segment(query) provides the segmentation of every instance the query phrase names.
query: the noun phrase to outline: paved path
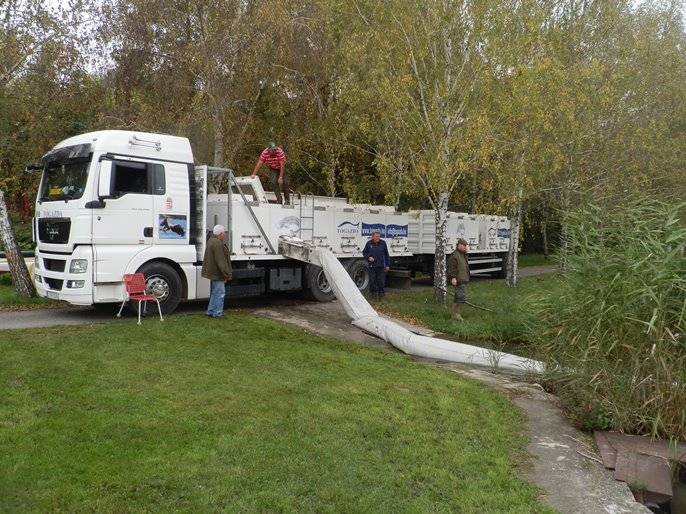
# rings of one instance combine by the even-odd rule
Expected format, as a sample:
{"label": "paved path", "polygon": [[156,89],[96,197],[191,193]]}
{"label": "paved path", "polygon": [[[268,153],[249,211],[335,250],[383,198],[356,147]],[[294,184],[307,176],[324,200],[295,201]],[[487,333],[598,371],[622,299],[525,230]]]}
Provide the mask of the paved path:
{"label": "paved path", "polygon": [[559,269],[555,266],[547,265],[545,266],[534,266],[519,268],[519,277],[527,277],[556,272]]}
{"label": "paved path", "polygon": [[[72,307],[37,309],[18,311],[0,311],[0,329],[36,328],[65,325],[87,325],[108,322],[117,321],[116,315],[119,305],[102,305],[97,307]],[[270,297],[242,299],[230,303],[228,309],[253,309],[265,304],[277,308],[287,305],[303,303],[303,300],[294,295],[275,295]],[[182,303],[173,315],[195,314],[205,312],[207,301],[193,301]],[[148,318],[158,316],[156,307],[150,303],[148,307]],[[122,320],[132,319],[136,317],[125,308],[122,314]]]}
{"label": "paved path", "polygon": [[[116,320],[114,316],[119,307],[100,306],[96,308],[90,307],[68,307],[64,308],[38,309],[23,311],[0,312],[0,329],[34,328],[64,325],[85,325]],[[231,303],[231,308],[241,308],[250,309],[261,306],[277,310],[286,305],[305,305],[307,310],[312,310],[311,303],[302,301],[297,295],[288,294],[237,300]],[[206,306],[205,301],[196,301],[181,304],[174,315],[203,312]],[[555,268],[551,266],[522,268],[522,276],[530,276],[553,272]],[[420,288],[432,287],[430,281],[415,281],[413,288]],[[124,309],[124,316],[132,316]],[[293,312],[298,312],[295,306]],[[487,280],[485,277],[478,280]]]}

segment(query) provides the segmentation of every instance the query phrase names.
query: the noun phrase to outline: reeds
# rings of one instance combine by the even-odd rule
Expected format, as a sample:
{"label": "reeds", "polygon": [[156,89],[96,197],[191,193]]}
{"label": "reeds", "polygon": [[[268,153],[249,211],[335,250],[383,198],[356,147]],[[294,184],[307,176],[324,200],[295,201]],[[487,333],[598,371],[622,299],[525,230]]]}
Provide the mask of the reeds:
{"label": "reeds", "polygon": [[684,221],[686,202],[665,202],[642,195],[610,207],[589,203],[565,215],[568,255],[561,287],[534,302],[537,324],[531,327],[538,353],[543,353],[554,370],[549,377],[563,403],[585,428],[612,429],[664,437],[686,438],[686,225]]}

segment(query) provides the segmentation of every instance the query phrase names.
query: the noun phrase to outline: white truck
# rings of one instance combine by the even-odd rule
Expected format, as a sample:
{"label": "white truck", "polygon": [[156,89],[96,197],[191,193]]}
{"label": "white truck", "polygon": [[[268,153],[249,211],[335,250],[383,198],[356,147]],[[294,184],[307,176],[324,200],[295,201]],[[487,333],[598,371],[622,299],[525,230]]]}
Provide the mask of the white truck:
{"label": "white truck", "polygon": [[[121,302],[124,297],[123,274],[144,272],[149,290],[159,297],[164,312],[174,311],[180,301],[209,298],[209,282],[200,275],[206,240],[214,224],[225,224],[234,271],[228,297],[252,296],[271,291],[303,291],[314,300],[327,301],[334,297],[321,268],[279,254],[279,236],[293,236],[331,250],[346,268],[361,290],[367,290],[369,280],[361,251],[373,230],[380,230],[388,245],[394,267],[408,271],[432,271],[435,229],[432,211],[397,212],[391,207],[349,203],[346,199],[291,194],[291,205],[276,204],[274,194],[264,191],[258,178],[235,177],[230,170],[195,164],[188,138],[127,131],[108,130],[79,135],[60,142],[39,161],[42,177],[36,202],[34,223],[35,257],[35,284],[39,295],[79,305]],[[509,223],[507,218],[450,213],[448,251],[453,249],[458,236],[469,240],[472,272],[499,272],[509,245]],[[208,193],[208,183],[220,174],[230,186],[224,194]]]}

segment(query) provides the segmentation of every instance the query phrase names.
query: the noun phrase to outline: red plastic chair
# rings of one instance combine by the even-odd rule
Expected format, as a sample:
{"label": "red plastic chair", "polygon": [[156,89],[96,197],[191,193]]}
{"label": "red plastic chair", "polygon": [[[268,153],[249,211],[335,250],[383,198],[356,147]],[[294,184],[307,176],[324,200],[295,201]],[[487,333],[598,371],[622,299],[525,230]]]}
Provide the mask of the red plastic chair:
{"label": "red plastic chair", "polygon": [[145,277],[143,273],[137,273],[133,274],[124,274],[123,281],[125,285],[127,296],[124,300],[116,317],[121,317],[121,313],[126,302],[132,300],[138,300],[138,325],[141,325],[141,306],[143,302],[150,301],[155,301],[157,304],[161,322],[164,321],[161,310],[161,307],[158,299],[155,295],[149,294],[146,291]]}

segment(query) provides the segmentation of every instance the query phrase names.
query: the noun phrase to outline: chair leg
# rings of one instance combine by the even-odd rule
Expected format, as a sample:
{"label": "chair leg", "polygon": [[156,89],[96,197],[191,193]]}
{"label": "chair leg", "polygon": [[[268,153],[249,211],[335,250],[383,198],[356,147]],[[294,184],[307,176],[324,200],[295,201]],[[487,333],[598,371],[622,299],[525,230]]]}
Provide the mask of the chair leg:
{"label": "chair leg", "polygon": [[142,304],[141,300],[138,300],[138,325],[141,325],[141,304]]}
{"label": "chair leg", "polygon": [[158,300],[156,300],[160,317],[160,321],[164,321],[164,319],[162,315],[161,308],[160,304]]}
{"label": "chair leg", "polygon": [[127,299],[125,299],[122,303],[120,307],[119,311],[116,316],[118,318],[122,317],[121,316],[122,311],[124,306],[127,301]]}

